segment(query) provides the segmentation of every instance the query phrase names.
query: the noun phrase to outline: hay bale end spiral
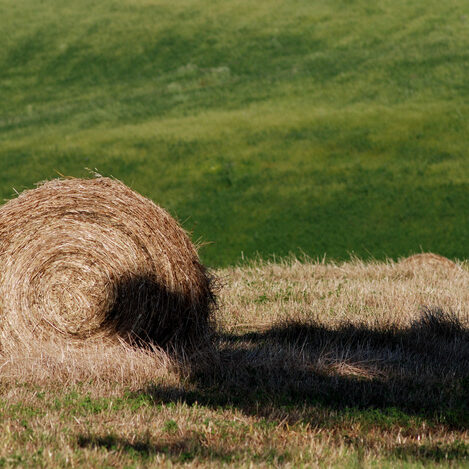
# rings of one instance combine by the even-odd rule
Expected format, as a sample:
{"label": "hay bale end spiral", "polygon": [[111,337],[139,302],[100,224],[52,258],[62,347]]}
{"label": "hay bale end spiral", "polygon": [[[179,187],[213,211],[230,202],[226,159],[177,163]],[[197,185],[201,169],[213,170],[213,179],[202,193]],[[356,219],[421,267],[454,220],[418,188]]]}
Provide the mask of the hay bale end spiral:
{"label": "hay bale end spiral", "polygon": [[210,276],[200,262],[196,250],[185,232],[167,212],[146,198],[136,193],[119,181],[107,178],[91,179],[58,179],[47,182],[35,189],[26,191],[0,208],[0,342],[13,337],[26,341],[55,336],[78,340],[120,337],[148,341],[163,345],[176,341],[195,342],[209,329],[214,301]]}

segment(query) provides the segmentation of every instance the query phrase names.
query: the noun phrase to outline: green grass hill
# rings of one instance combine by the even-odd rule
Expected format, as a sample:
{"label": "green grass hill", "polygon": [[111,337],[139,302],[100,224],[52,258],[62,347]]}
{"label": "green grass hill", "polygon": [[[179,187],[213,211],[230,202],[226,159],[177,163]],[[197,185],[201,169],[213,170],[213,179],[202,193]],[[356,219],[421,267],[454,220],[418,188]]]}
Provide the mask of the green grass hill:
{"label": "green grass hill", "polygon": [[377,0],[268,0],[253,1],[199,0],[80,0],[74,1],[0,0],[0,196],[5,199],[41,180],[63,175],[83,176],[95,168],[103,175],[113,175],[170,210],[197,239],[208,244],[200,251],[205,262],[212,266],[224,266],[258,254],[284,256],[291,252],[344,260],[350,255],[379,258],[403,256],[418,251],[434,251],[452,258],[467,258],[469,233],[469,11],[466,0]]}

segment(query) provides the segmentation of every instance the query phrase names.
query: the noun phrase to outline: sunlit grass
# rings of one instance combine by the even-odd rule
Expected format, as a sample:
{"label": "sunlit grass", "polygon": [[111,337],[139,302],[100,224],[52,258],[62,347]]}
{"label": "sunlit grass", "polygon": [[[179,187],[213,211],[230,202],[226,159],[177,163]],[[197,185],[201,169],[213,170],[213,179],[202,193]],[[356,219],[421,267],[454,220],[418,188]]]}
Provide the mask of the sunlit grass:
{"label": "sunlit grass", "polygon": [[260,262],[216,271],[224,286],[219,293],[218,334],[212,348],[201,349],[196,356],[182,357],[160,350],[141,350],[115,344],[85,344],[78,348],[50,343],[34,349],[4,348],[0,355],[0,465],[7,466],[67,467],[231,467],[466,467],[469,457],[468,409],[469,331],[469,273],[465,264],[455,264],[435,256],[422,256],[406,262],[364,264],[358,261],[339,265],[293,260],[277,264]]}

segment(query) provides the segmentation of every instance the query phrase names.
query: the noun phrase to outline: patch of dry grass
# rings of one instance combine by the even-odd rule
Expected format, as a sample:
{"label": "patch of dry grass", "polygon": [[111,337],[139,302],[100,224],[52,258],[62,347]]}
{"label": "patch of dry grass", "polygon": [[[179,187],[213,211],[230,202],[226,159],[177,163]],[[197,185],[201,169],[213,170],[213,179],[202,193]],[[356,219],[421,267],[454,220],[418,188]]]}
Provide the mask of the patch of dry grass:
{"label": "patch of dry grass", "polygon": [[135,350],[124,344],[76,349],[52,344],[40,351],[4,350],[0,364],[1,388],[0,413],[3,431],[0,440],[0,461],[6,466],[74,467],[78,466],[155,467],[165,465],[258,467],[283,466],[376,466],[467,465],[469,455],[469,272],[466,264],[451,265],[422,262],[330,264],[293,260],[282,263],[261,263],[218,271],[221,282],[218,337],[213,347],[199,350],[196,357],[164,350]]}

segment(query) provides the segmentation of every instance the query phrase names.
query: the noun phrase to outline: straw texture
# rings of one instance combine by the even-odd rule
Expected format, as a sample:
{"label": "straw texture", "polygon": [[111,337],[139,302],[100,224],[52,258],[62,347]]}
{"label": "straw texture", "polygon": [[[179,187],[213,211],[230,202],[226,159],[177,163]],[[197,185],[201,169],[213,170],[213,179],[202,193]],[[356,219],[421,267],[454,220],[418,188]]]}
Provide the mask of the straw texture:
{"label": "straw texture", "polygon": [[445,257],[440,255],[428,252],[429,253],[419,253],[406,258],[400,261],[400,265],[411,268],[419,268],[422,266],[428,266],[434,269],[441,270],[456,269],[458,270],[462,268],[456,264],[456,263]]}
{"label": "straw texture", "polygon": [[210,277],[199,261],[195,248],[184,231],[166,211],[118,181],[107,178],[91,179],[60,179],[47,182],[33,190],[26,191],[0,208],[0,340],[9,340],[13,337],[27,342],[53,336],[80,340],[87,338],[121,337],[155,342],[162,345],[175,340],[193,341],[204,334],[210,322],[213,299]]}

